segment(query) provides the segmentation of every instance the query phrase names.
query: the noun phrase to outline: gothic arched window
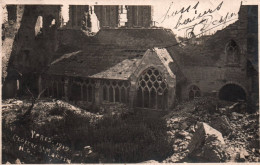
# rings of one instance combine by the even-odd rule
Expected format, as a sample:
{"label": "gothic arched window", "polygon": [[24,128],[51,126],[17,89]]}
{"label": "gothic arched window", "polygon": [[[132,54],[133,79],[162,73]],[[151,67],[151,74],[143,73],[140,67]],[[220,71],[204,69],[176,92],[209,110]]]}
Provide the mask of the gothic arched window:
{"label": "gothic arched window", "polygon": [[192,100],[195,98],[202,96],[201,95],[200,90],[197,86],[193,85],[189,88],[189,99]]}
{"label": "gothic arched window", "polygon": [[158,109],[165,109],[167,108],[168,98],[168,84],[166,80],[163,76],[161,72],[156,69],[152,67],[144,71],[140,76],[138,80],[137,99],[137,107],[145,108]]}
{"label": "gothic arched window", "polygon": [[90,102],[94,102],[95,98],[95,81],[92,79],[86,79],[83,83],[82,88],[82,92],[83,100],[92,103]]}
{"label": "gothic arched window", "polygon": [[123,81],[109,80],[105,80],[102,82],[103,94],[103,100],[105,100],[111,102],[115,102],[128,103],[128,98],[130,87],[130,83],[127,81]]}
{"label": "gothic arched window", "polygon": [[226,51],[226,63],[229,64],[238,64],[239,62],[239,48],[235,41],[233,40],[232,40],[228,42],[226,46],[225,53]]}

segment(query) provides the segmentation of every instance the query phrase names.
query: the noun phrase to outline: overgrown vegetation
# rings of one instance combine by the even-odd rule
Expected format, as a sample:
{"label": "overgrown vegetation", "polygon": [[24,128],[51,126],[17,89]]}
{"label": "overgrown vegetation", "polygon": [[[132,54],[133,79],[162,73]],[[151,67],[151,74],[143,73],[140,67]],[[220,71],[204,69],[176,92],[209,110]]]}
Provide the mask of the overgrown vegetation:
{"label": "overgrown vegetation", "polygon": [[[42,153],[35,151],[34,153],[30,154],[18,151],[18,144],[11,141],[14,133],[21,137],[25,137],[35,143],[39,143],[39,139],[35,140],[30,138],[32,130],[47,137],[51,137],[53,144],[60,143],[70,148],[69,152],[59,152],[60,155],[64,154],[70,158],[72,163],[96,163],[100,162],[105,163],[136,163],[152,159],[160,162],[172,154],[172,142],[168,139],[166,123],[163,119],[151,116],[145,116],[140,113],[133,114],[131,113],[126,113],[122,115],[108,115],[104,114],[102,118],[98,120],[93,120],[93,117],[76,112],[65,106],[61,106],[54,103],[53,106],[45,106],[49,103],[47,101],[43,104],[37,104],[32,112],[32,120],[25,125],[19,125],[19,122],[15,120],[11,123],[5,124],[5,129],[3,129],[3,164],[7,161],[11,162],[18,158],[25,163],[62,163],[62,161],[48,157]],[[91,154],[86,154],[84,147],[89,146],[91,147]],[[52,147],[51,150],[55,150],[55,147],[47,143],[42,143],[46,147]],[[5,118],[9,115],[6,111],[3,116]],[[16,115],[17,115],[17,111],[11,111]],[[13,130],[10,131],[11,126]]]}
{"label": "overgrown vegetation", "polygon": [[116,162],[132,162],[134,163],[143,161],[153,159],[160,161],[166,158],[171,152],[172,146],[167,139],[166,130],[166,125],[163,120],[157,118],[141,117],[137,115],[131,115],[133,116],[128,116],[124,119],[120,118],[116,119],[116,120],[110,117],[105,117],[97,126],[92,135],[93,135],[90,141],[97,153],[101,153],[107,158]]}

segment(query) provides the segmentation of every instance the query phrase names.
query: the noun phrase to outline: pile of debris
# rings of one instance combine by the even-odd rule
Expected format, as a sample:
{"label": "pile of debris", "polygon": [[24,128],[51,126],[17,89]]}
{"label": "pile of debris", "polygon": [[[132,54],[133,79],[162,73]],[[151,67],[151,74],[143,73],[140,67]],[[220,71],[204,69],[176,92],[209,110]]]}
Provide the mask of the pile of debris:
{"label": "pile of debris", "polygon": [[230,116],[230,121],[231,131],[229,135],[225,137],[226,144],[230,150],[230,153],[234,153],[232,155],[232,160],[236,160],[240,162],[259,162],[260,160],[259,155],[260,157],[259,142],[259,114],[258,112],[253,114],[239,114],[241,113],[232,112]]}
{"label": "pile of debris", "polygon": [[175,141],[173,146],[174,154],[170,157],[163,161],[165,162],[229,162],[227,161],[236,162],[249,162],[253,161],[255,162],[259,161],[259,141],[258,130],[259,116],[258,112],[251,114],[246,113],[246,107],[245,103],[235,103],[223,101],[213,98],[206,97],[208,98],[199,98],[192,101],[186,102],[176,107],[173,112],[165,116],[167,124],[170,129],[168,132],[169,137]]}
{"label": "pile of debris", "polygon": [[[34,104],[33,109],[31,115],[32,121],[33,121],[39,125],[42,125],[51,120],[61,120],[63,115],[62,115],[67,109],[75,114],[80,115],[84,117],[89,118],[91,122],[95,123],[96,122],[104,116],[102,115],[101,115],[89,112],[83,109],[61,100],[44,98],[39,100]],[[31,101],[27,99],[21,100],[13,99],[9,99],[7,100],[3,100],[2,109],[3,113],[2,114],[6,124],[12,123],[16,121],[17,120],[17,116],[24,114],[27,108],[31,106]],[[55,114],[51,115],[51,111],[55,112]],[[57,114],[60,112],[61,114]]]}

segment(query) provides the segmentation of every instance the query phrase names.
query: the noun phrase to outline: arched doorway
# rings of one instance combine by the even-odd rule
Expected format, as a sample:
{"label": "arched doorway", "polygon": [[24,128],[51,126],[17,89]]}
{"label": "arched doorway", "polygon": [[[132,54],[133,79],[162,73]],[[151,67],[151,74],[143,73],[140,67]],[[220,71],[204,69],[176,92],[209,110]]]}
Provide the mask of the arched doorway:
{"label": "arched doorway", "polygon": [[161,110],[167,108],[168,100],[168,84],[165,79],[161,72],[156,69],[152,67],[143,72],[140,76],[138,80],[137,96],[136,101],[136,106],[142,108],[157,109]]}
{"label": "arched doorway", "polygon": [[219,93],[219,97],[221,100],[234,101],[242,100],[246,100],[246,93],[243,88],[238,85],[234,84],[228,84],[224,86],[220,89]]}

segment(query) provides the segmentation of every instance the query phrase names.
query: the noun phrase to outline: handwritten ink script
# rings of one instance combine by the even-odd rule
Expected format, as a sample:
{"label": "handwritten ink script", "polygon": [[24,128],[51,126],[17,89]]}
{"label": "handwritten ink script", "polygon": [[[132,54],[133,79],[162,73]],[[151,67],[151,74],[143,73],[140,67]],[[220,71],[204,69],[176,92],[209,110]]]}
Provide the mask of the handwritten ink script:
{"label": "handwritten ink script", "polygon": [[68,156],[70,152],[70,151],[69,147],[57,142],[53,142],[52,138],[42,135],[33,130],[31,130],[31,137],[29,138],[25,138],[20,136],[16,134],[13,134],[12,139],[14,142],[18,144],[18,150],[22,152],[24,152],[32,156],[38,153],[40,153],[44,154],[48,157],[52,159],[56,159],[62,161],[66,163],[70,163],[72,161],[71,160]]}
{"label": "handwritten ink script", "polygon": [[[233,20],[234,20],[238,19],[236,18],[237,14],[232,12],[228,12],[225,14],[220,16],[220,18],[214,18],[214,15],[221,13],[222,12],[218,12],[222,9],[224,3],[223,1],[221,2],[216,6],[212,8],[209,8],[201,12],[198,12],[198,9],[200,5],[201,5],[199,1],[193,5],[189,5],[185,7],[183,7],[179,10],[174,10],[174,6],[173,1],[170,5],[168,9],[162,18],[163,18],[161,22],[162,23],[168,19],[176,18],[177,16],[177,20],[174,24],[173,29],[182,30],[186,30],[187,35],[188,34],[195,34],[193,33],[196,29],[197,32],[202,33],[217,27]],[[185,18],[183,14],[187,14]]]}

